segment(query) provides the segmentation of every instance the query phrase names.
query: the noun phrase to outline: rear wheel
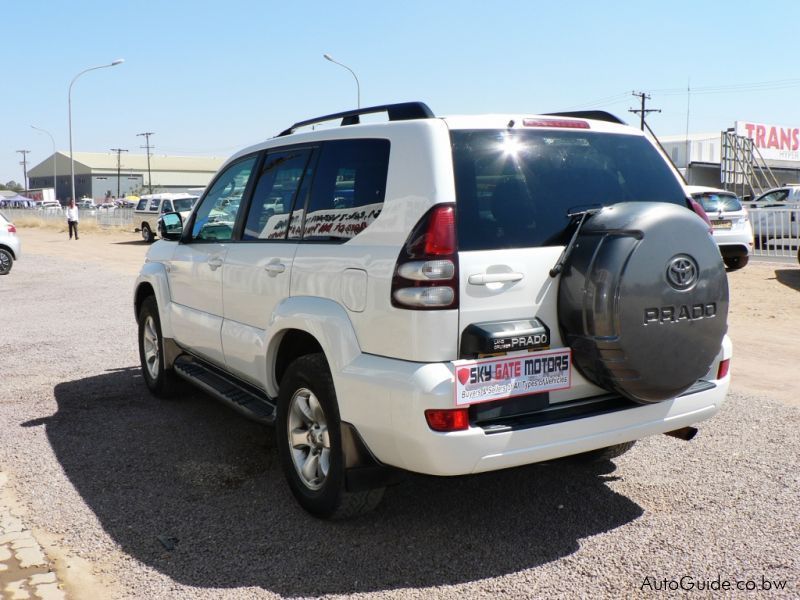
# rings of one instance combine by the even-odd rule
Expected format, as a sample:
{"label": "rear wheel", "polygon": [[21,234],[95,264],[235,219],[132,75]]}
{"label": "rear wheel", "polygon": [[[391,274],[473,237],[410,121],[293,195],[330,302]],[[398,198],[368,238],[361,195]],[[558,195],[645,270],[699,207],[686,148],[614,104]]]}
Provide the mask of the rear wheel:
{"label": "rear wheel", "polygon": [[155,237],[148,223],[143,223],[141,230],[142,234],[142,237],[145,242],[150,243],[154,242]]}
{"label": "rear wheel", "polygon": [[8,274],[11,270],[13,266],[13,256],[7,249],[0,248],[0,275],[4,275]]}
{"label": "rear wheel", "polygon": [[748,264],[749,260],[749,256],[739,256],[735,257],[729,257],[723,259],[725,264],[728,269],[733,270],[741,269]]}
{"label": "rear wheel", "polygon": [[302,507],[310,513],[320,518],[349,518],[370,511],[380,502],[384,489],[380,488],[357,492],[348,492],[345,488],[345,464],[338,407],[331,374],[323,354],[318,353],[299,357],[288,368],[281,382],[277,411],[276,436],[280,460],[291,491]]}
{"label": "rear wheel", "polygon": [[141,368],[146,385],[154,395],[164,398],[175,396],[179,389],[180,381],[172,369],[165,366],[165,360],[162,335],[157,303],[154,296],[149,296],[143,302],[139,312],[139,351]]}

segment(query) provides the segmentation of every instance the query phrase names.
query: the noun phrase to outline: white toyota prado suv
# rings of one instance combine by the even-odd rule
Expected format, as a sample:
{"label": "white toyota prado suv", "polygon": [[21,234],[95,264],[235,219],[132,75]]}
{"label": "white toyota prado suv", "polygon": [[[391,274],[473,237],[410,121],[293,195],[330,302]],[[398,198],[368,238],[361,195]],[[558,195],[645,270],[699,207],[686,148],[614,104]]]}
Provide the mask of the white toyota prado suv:
{"label": "white toyota prado suv", "polygon": [[[485,472],[577,454],[595,459],[616,457],[644,436],[663,432],[689,440],[695,424],[717,413],[729,387],[728,286],[720,253],[676,173],[650,139],[605,112],[435,117],[425,104],[413,102],[349,111],[297,123],[276,137],[237,153],[222,167],[185,222],[177,212],[162,216],[161,240],[150,249],[134,290],[143,380],[157,397],[178,393],[178,380],[187,380],[255,420],[275,425],[278,451],[291,490],[304,508],[319,517],[347,517],[369,510],[379,502],[385,486],[405,471],[444,476]],[[387,122],[360,124],[360,114],[387,113]],[[310,131],[309,125],[338,120],[341,126]]]}

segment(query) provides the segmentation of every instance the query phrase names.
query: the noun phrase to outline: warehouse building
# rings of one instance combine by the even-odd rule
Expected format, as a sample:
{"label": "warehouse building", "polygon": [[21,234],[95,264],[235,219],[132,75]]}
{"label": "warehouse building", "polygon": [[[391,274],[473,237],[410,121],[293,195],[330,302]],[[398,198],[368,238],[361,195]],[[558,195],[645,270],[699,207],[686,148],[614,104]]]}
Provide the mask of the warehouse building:
{"label": "warehouse building", "polygon": [[[75,192],[77,198],[89,197],[99,201],[108,195],[114,196],[137,195],[150,192],[150,184],[153,192],[184,192],[191,188],[202,188],[206,186],[218,169],[226,159],[218,157],[190,157],[155,155],[150,156],[148,172],[148,159],[146,154],[122,154],[118,165],[118,154],[113,152],[106,153],[74,152]],[[28,171],[30,189],[55,187],[57,198],[64,203],[71,195],[69,154],[59,151]],[[54,186],[54,167],[56,181]]]}
{"label": "warehouse building", "polygon": [[660,142],[673,162],[684,175],[689,184],[731,189],[745,197],[757,195],[767,189],[790,183],[800,183],[800,127],[779,126],[747,121],[736,121],[733,127],[721,132],[699,133],[658,137]]}

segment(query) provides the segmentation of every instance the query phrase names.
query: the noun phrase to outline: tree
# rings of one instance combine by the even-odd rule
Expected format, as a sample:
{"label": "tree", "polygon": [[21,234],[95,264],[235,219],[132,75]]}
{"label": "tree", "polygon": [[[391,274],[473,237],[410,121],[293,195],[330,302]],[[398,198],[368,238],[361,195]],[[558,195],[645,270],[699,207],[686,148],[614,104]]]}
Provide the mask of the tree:
{"label": "tree", "polygon": [[19,193],[23,191],[23,186],[16,182],[12,180],[4,185],[0,183],[0,189],[5,190],[10,190]]}

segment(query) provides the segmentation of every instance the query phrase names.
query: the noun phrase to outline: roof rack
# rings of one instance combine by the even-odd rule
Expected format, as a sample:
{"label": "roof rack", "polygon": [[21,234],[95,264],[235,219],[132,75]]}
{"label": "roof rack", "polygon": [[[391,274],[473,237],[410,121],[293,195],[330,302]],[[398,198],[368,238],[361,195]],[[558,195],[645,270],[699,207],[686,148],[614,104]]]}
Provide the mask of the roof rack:
{"label": "roof rack", "polygon": [[341,126],[359,124],[359,115],[387,112],[389,121],[396,121],[435,118],[434,114],[424,102],[410,102],[390,104],[356,109],[314,118],[298,122],[280,133],[278,137],[289,135],[299,128],[314,124],[342,118]]}
{"label": "roof rack", "polygon": [[603,121],[625,125],[628,124],[614,115],[605,111],[595,110],[588,110],[586,111],[562,112],[545,114],[544,116],[556,116],[589,119]]}

